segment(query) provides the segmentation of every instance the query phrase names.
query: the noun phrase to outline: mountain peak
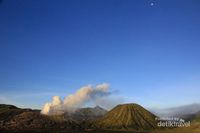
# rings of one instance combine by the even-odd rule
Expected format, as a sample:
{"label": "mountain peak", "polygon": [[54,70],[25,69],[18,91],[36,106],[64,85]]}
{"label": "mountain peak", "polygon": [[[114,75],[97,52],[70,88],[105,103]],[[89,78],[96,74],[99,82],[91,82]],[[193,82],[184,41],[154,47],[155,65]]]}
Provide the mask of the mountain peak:
{"label": "mountain peak", "polygon": [[97,121],[97,127],[104,129],[116,129],[117,126],[117,129],[124,129],[139,130],[154,129],[156,126],[156,119],[155,121],[156,116],[141,106],[137,104],[133,103],[129,103],[131,104],[122,104],[118,105],[115,107],[110,111],[101,119]]}
{"label": "mountain peak", "polygon": [[93,108],[96,109],[104,109],[98,105],[97,105]]}
{"label": "mountain peak", "polygon": [[97,105],[93,108],[102,108],[98,105]]}
{"label": "mountain peak", "polygon": [[134,103],[127,103],[125,104],[120,104],[115,107],[131,107],[129,106],[136,107],[143,107],[138,104]]}

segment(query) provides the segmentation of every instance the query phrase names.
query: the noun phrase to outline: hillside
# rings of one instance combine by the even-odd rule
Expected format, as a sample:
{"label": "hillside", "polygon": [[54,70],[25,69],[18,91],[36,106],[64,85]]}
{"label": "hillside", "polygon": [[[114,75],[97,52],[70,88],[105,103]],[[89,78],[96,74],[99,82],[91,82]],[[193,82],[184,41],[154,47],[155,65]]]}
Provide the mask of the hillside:
{"label": "hillside", "polygon": [[48,116],[42,115],[41,116],[40,111],[37,111],[29,109],[21,109],[16,107],[12,105],[0,105],[0,132],[28,132],[32,131],[37,132],[46,132],[67,130],[71,131],[72,130],[80,130],[80,125],[75,122],[69,119],[63,118],[63,116]]}
{"label": "hillside", "polygon": [[21,109],[17,107],[12,105],[0,104],[0,121],[7,121],[14,117],[15,116],[21,113],[28,111],[30,111],[30,109]]}
{"label": "hillside", "polygon": [[193,118],[193,121],[198,122],[200,122],[200,111],[198,112],[197,112]]}
{"label": "hillside", "polygon": [[71,115],[72,119],[79,121],[89,120],[93,120],[99,118],[103,116],[107,113],[107,110],[104,109],[99,106],[97,106],[93,108],[81,108],[77,110],[72,114]]}
{"label": "hillside", "polygon": [[109,130],[130,130],[139,131],[143,131],[156,128],[156,123],[155,118],[156,116],[139,105],[135,104],[122,104],[124,105],[119,105],[114,108],[110,111],[101,119],[95,122],[95,126],[97,126],[97,128]]}

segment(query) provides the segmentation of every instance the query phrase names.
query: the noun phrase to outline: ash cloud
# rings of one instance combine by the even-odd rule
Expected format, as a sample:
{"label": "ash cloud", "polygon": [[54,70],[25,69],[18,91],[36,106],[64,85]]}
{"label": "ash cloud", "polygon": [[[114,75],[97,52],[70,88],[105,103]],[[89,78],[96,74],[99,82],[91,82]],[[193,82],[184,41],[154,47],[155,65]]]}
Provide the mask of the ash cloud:
{"label": "ash cloud", "polygon": [[[51,102],[45,104],[41,112],[43,114],[47,115],[56,114],[64,112],[72,113],[77,109],[82,107],[88,103],[91,102],[95,103],[96,101],[100,101],[103,97],[104,100],[112,94],[113,93],[109,91],[109,84],[105,83],[101,84],[99,84],[95,86],[89,85],[82,87],[77,91],[73,94],[66,96],[63,101],[59,96],[55,96],[53,97]],[[112,103],[110,99],[109,101]]]}

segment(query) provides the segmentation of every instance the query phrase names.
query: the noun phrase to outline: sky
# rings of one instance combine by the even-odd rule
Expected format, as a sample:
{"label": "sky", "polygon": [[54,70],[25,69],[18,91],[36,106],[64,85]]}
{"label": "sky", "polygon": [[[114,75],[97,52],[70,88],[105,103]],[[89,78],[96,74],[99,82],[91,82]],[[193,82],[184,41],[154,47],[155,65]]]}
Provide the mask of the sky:
{"label": "sky", "polygon": [[21,107],[40,108],[55,95],[63,97],[73,93],[81,87],[90,84],[94,85],[102,83],[109,83],[111,91],[117,91],[117,93],[124,102],[131,102],[138,103],[146,107],[156,107],[161,108],[200,102],[200,32],[200,0],[83,0],[21,0],[0,0],[0,103],[14,104]]}

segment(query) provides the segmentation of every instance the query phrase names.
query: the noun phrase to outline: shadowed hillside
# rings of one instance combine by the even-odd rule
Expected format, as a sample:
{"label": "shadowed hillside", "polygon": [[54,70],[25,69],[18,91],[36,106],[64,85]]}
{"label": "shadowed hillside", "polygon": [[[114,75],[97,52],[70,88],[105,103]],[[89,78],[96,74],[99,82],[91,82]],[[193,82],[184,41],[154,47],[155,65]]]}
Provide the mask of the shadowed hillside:
{"label": "shadowed hillside", "polygon": [[[8,121],[15,116],[24,112],[31,111],[31,110],[32,109],[22,109],[15,107],[17,106],[10,105],[0,104],[0,121]],[[32,110],[32,111],[36,111],[34,110]]]}
{"label": "shadowed hillside", "polygon": [[80,125],[75,122],[69,119],[67,119],[62,116],[50,116],[42,115],[41,116],[40,111],[37,111],[29,109],[21,109],[11,105],[0,105],[0,131],[3,132],[25,132],[29,131],[39,132],[43,132],[60,131],[71,130],[73,131],[80,130]]}
{"label": "shadowed hillside", "polygon": [[200,111],[198,112],[197,112],[195,116],[194,121],[196,121],[200,122]]}

